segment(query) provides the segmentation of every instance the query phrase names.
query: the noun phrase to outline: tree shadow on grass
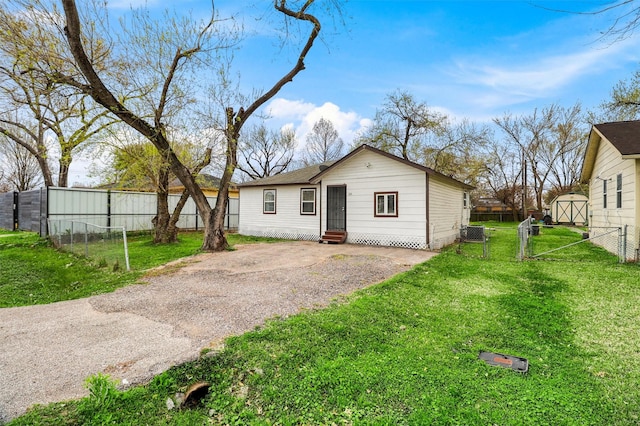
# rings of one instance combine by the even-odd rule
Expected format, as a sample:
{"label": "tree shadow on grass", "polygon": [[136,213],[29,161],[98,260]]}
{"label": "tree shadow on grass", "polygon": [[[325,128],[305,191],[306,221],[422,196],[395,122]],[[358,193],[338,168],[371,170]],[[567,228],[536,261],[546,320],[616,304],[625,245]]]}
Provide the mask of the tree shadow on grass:
{"label": "tree shadow on grass", "polygon": [[519,281],[513,283],[513,276],[496,274],[495,279],[510,281],[512,292],[496,296],[492,299],[500,315],[494,325],[485,331],[484,341],[494,346],[487,349],[523,357],[529,359],[529,373],[515,382],[509,375],[498,375],[488,386],[492,392],[502,395],[506,399],[502,403],[519,404],[523,421],[534,421],[539,424],[610,424],[614,414],[614,410],[597,378],[586,369],[584,359],[591,354],[575,345],[575,333],[572,326],[570,309],[564,303],[561,296],[562,292],[568,289],[568,284],[563,280],[547,274],[533,263],[525,263]]}

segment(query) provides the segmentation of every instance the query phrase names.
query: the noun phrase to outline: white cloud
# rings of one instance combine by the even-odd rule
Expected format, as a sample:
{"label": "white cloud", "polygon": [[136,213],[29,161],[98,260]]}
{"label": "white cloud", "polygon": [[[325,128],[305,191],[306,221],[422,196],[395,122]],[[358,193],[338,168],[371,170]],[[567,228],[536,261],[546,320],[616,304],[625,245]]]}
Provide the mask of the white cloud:
{"label": "white cloud", "polygon": [[276,98],[266,107],[266,111],[269,116],[276,119],[294,119],[298,120],[305,116],[309,112],[316,108],[315,104],[305,102],[298,100],[289,100],[282,98]]}
{"label": "white cloud", "polygon": [[477,104],[489,108],[493,108],[552,96],[577,80],[592,75],[598,75],[620,66],[621,62],[625,63],[629,61],[632,54],[630,50],[637,44],[635,39],[628,39],[603,48],[597,48],[592,45],[582,45],[572,53],[564,54],[560,53],[550,54],[545,57],[528,57],[521,63],[514,62],[512,57],[508,58],[512,63],[504,64],[489,58],[480,61],[476,58],[457,61],[457,69],[450,74],[460,83],[484,89],[483,94],[472,101]]}
{"label": "white cloud", "polygon": [[278,124],[282,127],[288,127],[295,130],[299,143],[299,148],[304,146],[307,134],[312,130],[314,124],[322,118],[331,121],[346,145],[350,146],[359,131],[371,124],[371,120],[364,118],[352,111],[346,112],[341,110],[339,106],[330,102],[326,102],[322,105],[318,106],[312,103],[306,102],[299,100],[290,100],[282,98],[276,98],[267,106],[266,110],[270,117],[269,121],[274,124]]}

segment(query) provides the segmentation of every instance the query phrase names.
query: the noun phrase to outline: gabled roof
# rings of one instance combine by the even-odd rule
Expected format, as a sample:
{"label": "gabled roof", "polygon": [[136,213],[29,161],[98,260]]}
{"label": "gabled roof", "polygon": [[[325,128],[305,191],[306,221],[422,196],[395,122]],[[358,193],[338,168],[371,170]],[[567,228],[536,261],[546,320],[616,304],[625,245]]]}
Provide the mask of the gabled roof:
{"label": "gabled roof", "polygon": [[640,121],[635,121],[613,122],[594,125],[594,128],[616,148],[623,156],[638,155],[640,154]]}
{"label": "gabled roof", "polygon": [[427,173],[428,175],[437,176],[458,186],[468,189],[474,189],[474,187],[452,178],[436,171],[428,167],[401,158],[389,153],[365,144],[364,143],[336,162],[310,179],[310,183],[316,183],[320,181],[322,177],[333,169],[346,162],[346,161],[362,152],[367,151],[375,153],[394,160],[406,165]]}
{"label": "gabled roof", "polygon": [[281,185],[304,184],[317,184],[322,178],[326,174],[340,165],[362,152],[369,151],[381,155],[399,162],[422,171],[430,175],[437,176],[441,178],[465,189],[474,189],[474,187],[435,171],[427,167],[404,159],[365,144],[358,147],[342,158],[334,162],[328,162],[277,175],[239,184],[238,187],[270,186]]}
{"label": "gabled roof", "polygon": [[302,184],[310,184],[311,177],[313,177],[334,163],[335,162],[326,162],[320,164],[307,167],[289,172],[281,173],[276,175],[242,183],[237,186],[241,187],[268,186]]}
{"label": "gabled roof", "polygon": [[593,125],[591,130],[581,173],[580,181],[586,183],[591,177],[597,154],[600,143],[603,138],[610,142],[620,153],[623,159],[627,159],[640,158],[640,121],[636,120],[632,121],[610,122]]}

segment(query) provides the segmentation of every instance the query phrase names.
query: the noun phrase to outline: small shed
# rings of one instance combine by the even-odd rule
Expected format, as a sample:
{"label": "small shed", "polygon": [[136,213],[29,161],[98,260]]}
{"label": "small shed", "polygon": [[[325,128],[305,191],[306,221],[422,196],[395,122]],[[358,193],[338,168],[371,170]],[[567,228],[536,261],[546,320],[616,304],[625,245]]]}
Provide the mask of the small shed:
{"label": "small shed", "polygon": [[566,224],[574,224],[583,225],[588,222],[588,198],[586,195],[578,193],[570,192],[571,193],[562,194],[554,198],[551,203],[551,213],[553,223]]}

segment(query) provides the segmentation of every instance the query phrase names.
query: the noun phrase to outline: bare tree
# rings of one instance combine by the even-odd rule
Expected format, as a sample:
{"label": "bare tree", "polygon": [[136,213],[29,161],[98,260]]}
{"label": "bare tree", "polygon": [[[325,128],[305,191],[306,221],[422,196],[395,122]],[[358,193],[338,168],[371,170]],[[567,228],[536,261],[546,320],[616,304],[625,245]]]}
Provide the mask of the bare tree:
{"label": "bare tree", "polygon": [[428,135],[438,134],[443,130],[446,120],[445,116],[429,108],[425,102],[417,102],[409,92],[399,90],[388,95],[381,109],[376,112],[373,125],[358,138],[357,143],[366,143],[409,160],[418,162],[422,160],[420,156],[429,143]]}
{"label": "bare tree", "polygon": [[482,152],[492,137],[492,133],[488,126],[475,124],[465,119],[457,123],[445,122],[439,135],[432,135],[433,141],[425,146],[420,157],[423,164],[439,172],[475,186],[481,175],[486,169],[485,165],[486,161]]}
{"label": "bare tree", "polygon": [[522,170],[520,158],[520,150],[511,144],[504,144],[493,142],[487,146],[486,157],[487,161],[486,166],[486,171],[483,175],[483,184],[488,188],[492,196],[511,209],[513,215],[514,221],[518,221],[518,212],[522,205]]}
{"label": "bare tree", "polygon": [[[526,163],[524,170],[530,171],[533,179],[533,188],[535,192],[536,208],[541,211],[543,205],[543,198],[551,177],[555,178],[555,184],[566,187],[572,187],[577,181],[569,181],[579,175],[580,169],[576,161],[572,160],[573,155],[571,151],[579,151],[582,147],[584,134],[581,130],[581,108],[578,103],[572,107],[564,108],[554,104],[541,110],[535,109],[532,114],[515,117],[509,114],[493,119],[494,123],[500,128],[506,137],[508,143],[515,143],[519,148],[524,156]],[[569,166],[574,169],[568,171]]]}
{"label": "bare tree", "polygon": [[550,171],[549,178],[549,192],[555,192],[557,195],[575,190],[579,186],[580,176],[584,154],[586,148],[589,129],[582,114],[580,105],[577,104],[570,108],[560,109],[553,131],[555,143],[541,153],[540,160]]}
{"label": "bare tree", "polygon": [[8,185],[18,191],[25,191],[37,188],[42,183],[42,179],[38,163],[34,157],[23,147],[19,144],[15,143],[12,139],[5,137],[0,137],[0,180],[2,180]]}
{"label": "bare tree", "polygon": [[307,136],[302,160],[305,166],[307,166],[337,160],[343,156],[344,146],[344,142],[340,137],[332,122],[328,119],[320,118],[313,126],[312,130]]}
{"label": "bare tree", "polygon": [[242,160],[238,163],[238,169],[245,173],[250,179],[258,179],[279,174],[287,170],[291,163],[295,152],[296,144],[296,139],[295,132],[291,129],[286,128],[279,131],[270,130],[263,124],[253,127],[243,134],[239,143],[239,152]]}

